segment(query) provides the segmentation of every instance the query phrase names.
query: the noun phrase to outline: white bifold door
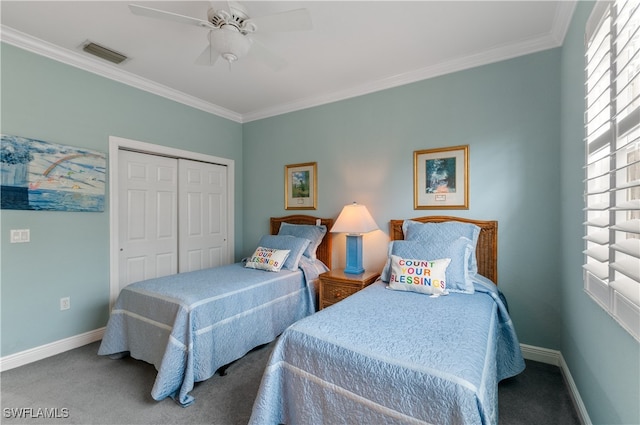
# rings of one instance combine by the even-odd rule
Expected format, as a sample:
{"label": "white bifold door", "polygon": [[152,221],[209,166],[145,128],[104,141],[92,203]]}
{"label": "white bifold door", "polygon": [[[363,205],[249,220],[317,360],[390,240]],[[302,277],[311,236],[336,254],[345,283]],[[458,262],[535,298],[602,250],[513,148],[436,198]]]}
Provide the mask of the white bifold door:
{"label": "white bifold door", "polygon": [[190,271],[222,265],[228,257],[226,232],[227,226],[227,197],[226,166],[181,159],[179,163],[178,172],[179,189],[178,194],[178,214],[179,218],[178,235],[179,246],[178,255],[179,272]]}
{"label": "white bifold door", "polygon": [[119,204],[119,275],[120,289],[133,282],[183,272],[218,266],[228,263],[227,222],[227,166],[123,150],[119,150],[118,200]]}

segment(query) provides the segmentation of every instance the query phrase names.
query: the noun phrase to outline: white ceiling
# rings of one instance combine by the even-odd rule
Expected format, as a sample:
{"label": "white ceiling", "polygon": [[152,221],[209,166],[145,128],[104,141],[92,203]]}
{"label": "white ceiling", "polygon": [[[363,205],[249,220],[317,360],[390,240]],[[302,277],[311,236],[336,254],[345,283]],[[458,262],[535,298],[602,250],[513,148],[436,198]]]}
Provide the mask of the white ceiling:
{"label": "white ceiling", "polygon": [[[255,38],[287,61],[288,66],[277,72],[247,56],[230,66],[221,59],[212,67],[197,66],[193,63],[208,43],[206,29],[134,15],[128,8],[129,2],[203,19],[211,5],[209,1],[13,1],[1,0],[2,41],[239,122],[245,122],[380,90],[561,45],[575,6],[573,1],[314,1],[264,1],[242,2],[253,18],[302,7],[309,10],[313,24],[312,31],[256,33]],[[118,66],[82,52],[82,45],[89,40],[125,54],[130,58]]]}

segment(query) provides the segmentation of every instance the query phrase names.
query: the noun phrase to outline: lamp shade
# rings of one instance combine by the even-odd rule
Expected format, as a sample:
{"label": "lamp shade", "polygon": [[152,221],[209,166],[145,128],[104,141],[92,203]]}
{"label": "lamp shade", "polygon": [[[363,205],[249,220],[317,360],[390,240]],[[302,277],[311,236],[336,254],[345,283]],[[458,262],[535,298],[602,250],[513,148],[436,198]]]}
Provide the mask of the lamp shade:
{"label": "lamp shade", "polygon": [[355,203],[348,205],[344,207],[330,231],[330,232],[335,233],[362,234],[370,232],[378,229],[378,226],[365,206]]}
{"label": "lamp shade", "polygon": [[247,37],[239,32],[235,27],[228,25],[224,25],[219,29],[212,32],[210,39],[211,47],[216,51],[226,60],[230,63],[233,62],[246,55],[251,45],[251,40]]}

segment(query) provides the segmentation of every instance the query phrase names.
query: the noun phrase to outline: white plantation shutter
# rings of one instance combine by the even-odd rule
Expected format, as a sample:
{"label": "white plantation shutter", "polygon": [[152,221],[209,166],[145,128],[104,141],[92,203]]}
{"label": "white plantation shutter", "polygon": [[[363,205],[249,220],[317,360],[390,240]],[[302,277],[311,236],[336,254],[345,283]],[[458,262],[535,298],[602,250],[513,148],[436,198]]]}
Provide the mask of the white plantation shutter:
{"label": "white plantation shutter", "polygon": [[586,28],[586,102],[585,125],[586,158],[585,177],[585,246],[584,283],[586,292],[607,311],[630,333],[640,342],[640,1],[599,2],[595,7]]}

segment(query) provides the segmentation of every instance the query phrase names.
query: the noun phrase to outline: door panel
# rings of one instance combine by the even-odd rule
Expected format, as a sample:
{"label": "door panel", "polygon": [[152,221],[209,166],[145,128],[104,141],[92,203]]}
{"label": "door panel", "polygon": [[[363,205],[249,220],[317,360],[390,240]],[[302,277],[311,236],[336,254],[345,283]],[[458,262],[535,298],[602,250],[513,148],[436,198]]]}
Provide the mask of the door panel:
{"label": "door panel", "polygon": [[227,214],[227,167],[219,165],[189,160],[179,159],[179,200],[181,211],[181,217],[186,217],[186,220],[180,220],[179,229],[179,272],[191,271],[228,264],[228,246],[226,228]]}
{"label": "door panel", "polygon": [[178,163],[176,159],[121,150],[118,154],[119,168],[118,184],[119,218],[119,277],[120,289],[133,282],[176,273],[178,268],[177,186]]}

